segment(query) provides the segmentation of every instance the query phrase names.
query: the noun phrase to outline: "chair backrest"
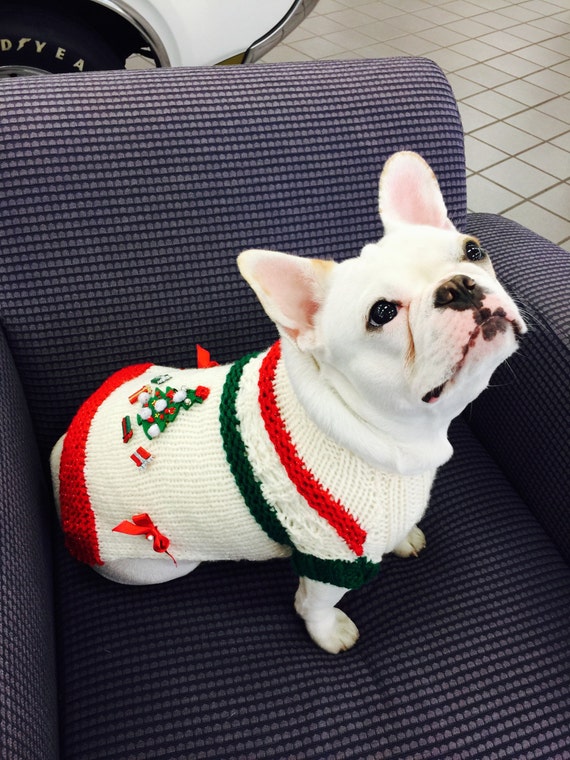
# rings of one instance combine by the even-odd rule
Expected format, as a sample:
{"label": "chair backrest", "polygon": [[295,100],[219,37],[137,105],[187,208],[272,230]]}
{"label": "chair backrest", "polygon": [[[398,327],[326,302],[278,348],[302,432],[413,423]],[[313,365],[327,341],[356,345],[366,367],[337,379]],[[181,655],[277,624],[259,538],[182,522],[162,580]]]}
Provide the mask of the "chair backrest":
{"label": "chair backrest", "polygon": [[357,254],[364,243],[379,239],[382,232],[377,212],[377,177],[386,158],[397,150],[412,149],[421,153],[437,172],[452,220],[461,228],[466,214],[463,133],[453,94],[441,70],[429,60],[406,58],[107,73],[27,78],[1,85],[2,152],[0,194],[0,319],[19,370],[42,448],[46,451],[65,428],[78,404],[115,368],[142,360],[193,366],[196,342],[204,344],[221,363],[269,343],[275,332],[235,267],[236,254],[248,247],[274,248],[298,254],[340,259]]}

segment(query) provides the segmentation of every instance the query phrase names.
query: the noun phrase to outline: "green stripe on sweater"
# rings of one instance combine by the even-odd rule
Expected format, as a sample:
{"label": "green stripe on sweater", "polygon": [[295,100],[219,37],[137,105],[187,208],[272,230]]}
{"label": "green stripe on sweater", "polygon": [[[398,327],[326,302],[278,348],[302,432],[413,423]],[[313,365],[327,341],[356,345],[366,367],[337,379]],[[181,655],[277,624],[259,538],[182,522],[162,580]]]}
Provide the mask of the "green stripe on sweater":
{"label": "green stripe on sweater", "polygon": [[243,357],[232,366],[227,376],[221,396],[219,417],[224,448],[231,471],[242,496],[253,517],[273,541],[286,546],[293,546],[291,541],[285,529],[281,524],[274,510],[266,501],[262,493],[260,484],[256,479],[247,455],[245,445],[239,431],[240,425],[236,410],[236,399],[241,379],[245,365],[259,353],[255,353]]}
{"label": "green stripe on sweater", "polygon": [[276,543],[293,548],[292,559],[293,568],[298,575],[345,588],[356,589],[374,577],[379,571],[380,565],[369,561],[364,557],[358,557],[354,561],[321,559],[298,551],[279,519],[275,509],[264,498],[259,481],[256,478],[248,458],[246,448],[240,433],[240,425],[236,409],[236,399],[244,368],[249,361],[257,356],[259,352],[245,356],[233,364],[226,378],[220,402],[219,419],[225,454],[233,476],[245,502],[255,520],[270,538]]}
{"label": "green stripe on sweater", "polygon": [[346,560],[335,560],[323,559],[294,550],[292,556],[292,565],[297,575],[349,589],[358,589],[377,575],[380,570],[380,563],[374,563],[364,557],[359,557],[352,561]]}

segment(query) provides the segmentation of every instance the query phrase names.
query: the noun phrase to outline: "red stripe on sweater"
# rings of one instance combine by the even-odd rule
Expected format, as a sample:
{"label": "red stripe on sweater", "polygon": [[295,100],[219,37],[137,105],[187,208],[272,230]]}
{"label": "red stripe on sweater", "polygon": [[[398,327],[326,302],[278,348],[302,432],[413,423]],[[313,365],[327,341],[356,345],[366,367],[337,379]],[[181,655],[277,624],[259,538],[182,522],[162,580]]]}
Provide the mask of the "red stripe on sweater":
{"label": "red stripe on sweater", "polygon": [[152,365],[150,363],[129,366],[115,373],[83,403],[73,419],[65,437],[59,468],[61,521],[65,535],[67,548],[75,558],[92,566],[104,564],[100,556],[95,517],[92,508],[85,478],[86,444],[93,417],[103,402],[123,384],[141,375]]}
{"label": "red stripe on sweater", "polygon": [[362,556],[364,552],[363,547],[367,534],[358,523],[334,497],[317,480],[300,457],[282,418],[278,406],[274,386],[275,372],[282,351],[279,340],[271,348],[262,363],[259,380],[259,400],[262,418],[271,441],[289,478],[300,494],[312,508],[332,526],[337,533],[357,556]]}

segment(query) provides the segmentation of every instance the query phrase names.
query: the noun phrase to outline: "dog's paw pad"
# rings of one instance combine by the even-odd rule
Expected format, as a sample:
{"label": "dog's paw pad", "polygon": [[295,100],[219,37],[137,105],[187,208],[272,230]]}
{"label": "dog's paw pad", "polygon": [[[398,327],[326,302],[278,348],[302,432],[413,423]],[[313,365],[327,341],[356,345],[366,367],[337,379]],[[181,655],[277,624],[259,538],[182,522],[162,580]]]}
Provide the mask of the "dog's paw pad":
{"label": "dog's paw pad", "polygon": [[423,531],[416,526],[414,526],[403,541],[394,548],[393,553],[401,557],[418,556],[420,551],[424,549],[426,545],[426,539]]}
{"label": "dog's paw pad", "polygon": [[333,654],[350,649],[355,644],[359,637],[359,633],[358,629],[354,623],[344,612],[337,608],[333,608],[331,616],[326,622],[322,621],[317,624],[307,622],[307,629],[311,637],[322,649]]}

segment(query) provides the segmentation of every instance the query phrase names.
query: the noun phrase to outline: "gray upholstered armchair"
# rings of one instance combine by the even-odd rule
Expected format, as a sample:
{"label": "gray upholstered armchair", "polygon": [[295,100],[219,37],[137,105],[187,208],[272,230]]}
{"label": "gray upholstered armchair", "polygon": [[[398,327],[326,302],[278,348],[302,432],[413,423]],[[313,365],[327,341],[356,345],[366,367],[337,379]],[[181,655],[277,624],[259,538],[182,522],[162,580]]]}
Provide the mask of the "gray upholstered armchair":
{"label": "gray upholstered armchair", "polygon": [[[466,215],[463,134],[453,95],[441,71],[428,60],[397,59],[29,78],[1,85],[0,374],[3,412],[0,427],[0,754],[10,760],[106,760],[222,758],[570,758],[570,515],[568,254],[512,222],[488,215]],[[245,247],[269,247],[304,255],[346,258],[382,234],[375,206],[378,174],[386,158],[400,148],[418,150],[436,170],[455,225],[480,237],[492,256],[499,276],[525,307],[532,327],[520,352],[496,374],[492,386],[451,428],[455,457],[440,470],[424,522],[429,546],[417,561],[388,557],[379,578],[342,602],[364,633],[355,649],[333,658],[315,647],[291,609],[296,580],[287,561],[203,565],[192,575],[162,586],[133,588],[111,584],[67,556],[54,513],[46,467],[49,450],[83,399],[116,368],[143,360],[191,367],[199,342],[220,362],[270,344],[274,330],[236,270],[235,257]]]}

